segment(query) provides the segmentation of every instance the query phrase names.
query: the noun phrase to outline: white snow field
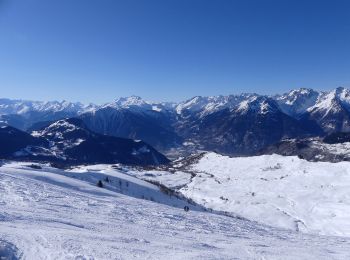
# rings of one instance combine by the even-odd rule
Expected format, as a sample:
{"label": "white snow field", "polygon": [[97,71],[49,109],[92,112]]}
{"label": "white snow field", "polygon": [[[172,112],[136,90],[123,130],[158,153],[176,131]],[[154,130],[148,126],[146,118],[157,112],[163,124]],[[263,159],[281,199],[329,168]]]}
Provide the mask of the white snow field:
{"label": "white snow field", "polygon": [[[192,209],[188,212],[179,207],[168,206],[173,204],[181,207],[179,200],[162,193],[154,186],[126,175],[104,165],[105,170],[94,170],[90,167],[67,171],[59,170],[44,166],[43,169],[32,169],[24,163],[5,163],[0,169],[0,259],[177,259],[350,259],[350,239],[339,237],[310,235],[271,227],[246,220],[219,215]],[[105,182],[107,188],[98,188],[94,182],[101,176],[109,175],[109,183]],[[142,186],[145,197],[152,195],[154,199],[165,203],[158,203],[136,198],[141,194],[136,192]],[[123,181],[120,190],[119,180]]]}
{"label": "white snow field", "polygon": [[214,210],[228,212],[252,220],[269,225],[309,233],[327,235],[350,236],[350,162],[329,163],[325,162],[309,162],[293,156],[267,155],[251,157],[240,157],[232,158],[212,153],[206,153],[200,160],[183,169],[180,161],[178,165],[180,170],[176,170],[176,165],[174,165],[175,172],[163,171],[129,171],[134,175],[147,180],[157,181],[168,187],[177,186],[180,193],[201,205]]}

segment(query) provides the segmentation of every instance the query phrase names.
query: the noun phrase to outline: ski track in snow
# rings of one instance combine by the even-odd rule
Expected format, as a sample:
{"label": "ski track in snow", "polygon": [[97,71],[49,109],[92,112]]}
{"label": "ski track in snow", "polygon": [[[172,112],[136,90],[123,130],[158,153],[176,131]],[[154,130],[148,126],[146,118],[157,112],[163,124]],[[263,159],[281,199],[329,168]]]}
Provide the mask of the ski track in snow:
{"label": "ski track in snow", "polygon": [[[124,195],[111,190],[97,187],[91,183],[68,177],[70,173],[52,169],[34,170],[15,163],[0,167],[0,257],[11,259],[116,259],[277,259],[350,259],[350,240],[345,238],[308,235],[261,225],[254,222],[192,210],[186,213],[183,209],[169,206]],[[145,187],[150,184],[144,183]],[[138,180],[141,186],[142,181]]]}

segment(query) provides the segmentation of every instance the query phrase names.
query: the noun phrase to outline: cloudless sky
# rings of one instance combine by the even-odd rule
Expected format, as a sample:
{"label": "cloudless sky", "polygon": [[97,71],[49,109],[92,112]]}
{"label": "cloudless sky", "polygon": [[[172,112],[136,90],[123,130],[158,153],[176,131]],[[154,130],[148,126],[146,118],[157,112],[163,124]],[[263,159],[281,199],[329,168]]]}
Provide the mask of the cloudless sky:
{"label": "cloudless sky", "polygon": [[119,0],[0,0],[0,97],[42,100],[65,100],[101,103],[111,101],[120,96],[138,95],[146,99],[158,101],[177,101],[197,95],[235,94],[242,92],[254,92],[264,94],[282,93],[293,88],[304,87],[327,90],[340,86],[350,87],[350,1],[342,0],[317,1],[307,0]]}

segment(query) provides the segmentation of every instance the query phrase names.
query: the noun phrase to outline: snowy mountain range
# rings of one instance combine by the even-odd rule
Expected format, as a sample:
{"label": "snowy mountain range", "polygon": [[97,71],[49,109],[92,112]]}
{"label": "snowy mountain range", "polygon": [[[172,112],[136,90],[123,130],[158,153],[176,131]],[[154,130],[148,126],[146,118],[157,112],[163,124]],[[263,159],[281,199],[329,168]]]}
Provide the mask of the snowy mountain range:
{"label": "snowy mountain range", "polygon": [[36,130],[59,119],[73,117],[79,117],[92,130],[99,133],[113,136],[143,140],[162,152],[169,154],[175,149],[179,151],[212,150],[231,155],[248,155],[253,154],[270,145],[287,138],[319,137],[331,133],[350,131],[350,90],[340,87],[329,92],[319,91],[304,88],[293,90],[282,95],[268,96],[253,94],[247,94],[205,97],[198,96],[179,103],[148,102],[136,96],[118,99],[113,102],[102,105],[84,105],[80,103],[60,102],[35,102],[4,99],[0,99],[0,120],[2,124],[7,124],[23,130]]}
{"label": "snowy mountain range", "polygon": [[97,106],[92,104],[84,105],[80,102],[75,103],[64,101],[50,101],[48,102],[36,101],[16,100],[4,99],[0,99],[0,124],[7,124],[22,130],[26,130],[31,127],[35,124],[40,122],[51,121],[55,121],[63,118],[74,117],[78,115],[97,108]]}

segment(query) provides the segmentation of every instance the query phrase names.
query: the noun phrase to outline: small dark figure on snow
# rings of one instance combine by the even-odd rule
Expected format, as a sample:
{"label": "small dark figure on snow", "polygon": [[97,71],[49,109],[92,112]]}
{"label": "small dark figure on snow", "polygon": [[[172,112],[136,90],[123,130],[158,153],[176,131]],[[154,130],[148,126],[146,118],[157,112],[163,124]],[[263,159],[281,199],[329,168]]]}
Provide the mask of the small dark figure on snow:
{"label": "small dark figure on snow", "polygon": [[187,206],[185,206],[184,209],[185,212],[188,212],[189,211],[189,207]]}
{"label": "small dark figure on snow", "polygon": [[108,175],[105,179],[105,182],[109,183],[110,181],[108,177]]}
{"label": "small dark figure on snow", "polygon": [[101,180],[99,180],[97,184],[98,187],[103,188],[103,184]]}

